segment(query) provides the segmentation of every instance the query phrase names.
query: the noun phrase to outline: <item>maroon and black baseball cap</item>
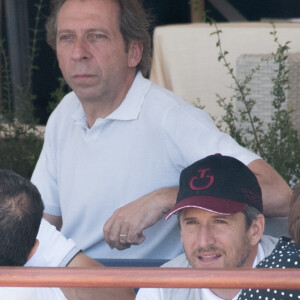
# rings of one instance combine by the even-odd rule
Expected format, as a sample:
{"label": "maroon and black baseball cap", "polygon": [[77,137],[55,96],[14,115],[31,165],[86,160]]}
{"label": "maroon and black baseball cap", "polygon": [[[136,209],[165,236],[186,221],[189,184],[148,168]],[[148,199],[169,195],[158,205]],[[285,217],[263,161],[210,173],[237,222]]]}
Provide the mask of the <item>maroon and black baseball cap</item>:
{"label": "maroon and black baseball cap", "polygon": [[256,177],[248,167],[238,160],[232,157],[215,154],[207,157],[196,162],[183,170],[180,176],[179,191],[177,197],[176,205],[166,217],[167,221],[173,214],[182,209],[187,208],[199,208],[219,214],[229,215],[237,213],[241,211],[248,205],[257,208],[261,213],[263,212],[262,195],[261,189]]}

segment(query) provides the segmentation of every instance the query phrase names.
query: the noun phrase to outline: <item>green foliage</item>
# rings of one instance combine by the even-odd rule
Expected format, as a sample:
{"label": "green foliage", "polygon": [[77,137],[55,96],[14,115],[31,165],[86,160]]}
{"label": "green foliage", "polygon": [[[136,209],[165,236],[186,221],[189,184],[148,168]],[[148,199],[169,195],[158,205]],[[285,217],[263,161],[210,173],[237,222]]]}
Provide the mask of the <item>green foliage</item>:
{"label": "green foliage", "polygon": [[[211,34],[217,36],[217,41],[216,46],[219,50],[218,61],[222,62],[233,80],[234,84],[233,88],[234,92],[232,96],[228,99],[217,95],[217,101],[220,107],[224,109],[225,113],[221,121],[217,124],[220,129],[225,127],[225,131],[229,133],[238,143],[260,155],[266,161],[276,169],[281,176],[293,187],[298,181],[300,177],[300,146],[298,134],[291,121],[292,109],[284,108],[287,92],[289,88],[287,60],[288,56],[289,42],[287,42],[283,45],[279,43],[276,30],[274,25],[271,33],[277,46],[276,52],[272,53],[272,62],[276,65],[275,74],[272,78],[273,87],[271,92],[272,98],[272,105],[274,109],[270,122],[264,126],[265,122],[252,113],[253,108],[256,104],[256,100],[252,97],[249,85],[252,79],[254,74],[260,70],[259,65],[251,71],[245,79],[241,80],[237,78],[229,61],[227,60],[228,52],[223,50],[220,36],[222,32],[213,21],[216,30]],[[242,103],[241,108],[236,109],[234,103]],[[267,127],[267,130],[262,129]]]}
{"label": "green foliage", "polygon": [[36,15],[34,28],[32,30],[32,34],[28,67],[26,74],[27,81],[25,85],[21,87],[17,87],[18,91],[18,104],[15,105],[12,90],[12,82],[10,74],[10,65],[7,53],[7,46],[5,41],[1,39],[0,43],[1,65],[1,80],[0,103],[0,168],[12,169],[26,178],[30,178],[32,171],[40,153],[43,141],[41,133],[37,130],[37,121],[34,116],[34,101],[36,97],[32,92],[32,80],[33,72],[39,68],[34,63],[38,53],[38,49],[37,44],[40,31],[39,27],[41,18],[41,12],[44,0],[38,0],[38,3],[35,5],[37,10]]}
{"label": "green foliage", "polygon": [[26,178],[30,179],[33,170],[42,147],[43,141],[42,137],[34,133],[30,134],[27,131],[26,134],[16,135],[11,135],[5,138],[1,137],[0,140],[0,164],[1,168],[6,169],[11,169],[18,173]]}
{"label": "green foliage", "polygon": [[58,80],[59,85],[58,86],[51,94],[50,96],[52,100],[49,102],[48,106],[48,110],[50,113],[54,110],[61,100],[67,93],[71,91],[68,85],[63,77],[59,77]]}

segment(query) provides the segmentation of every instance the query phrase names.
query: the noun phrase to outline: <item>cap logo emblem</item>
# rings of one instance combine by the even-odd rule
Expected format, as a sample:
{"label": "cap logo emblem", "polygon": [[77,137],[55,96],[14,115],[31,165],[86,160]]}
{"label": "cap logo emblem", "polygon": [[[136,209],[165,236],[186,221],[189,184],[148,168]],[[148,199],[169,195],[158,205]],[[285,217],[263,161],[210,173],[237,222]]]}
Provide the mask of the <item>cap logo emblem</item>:
{"label": "cap logo emblem", "polygon": [[259,203],[261,200],[261,195],[260,197],[259,193],[256,193],[250,190],[244,189],[243,187],[242,192],[247,200],[254,205],[255,204]]}
{"label": "cap logo emblem", "polygon": [[[198,176],[194,176],[190,179],[189,186],[192,190],[203,190],[208,188],[213,184],[214,180],[214,176],[206,173],[211,170],[208,168],[206,169],[201,169],[197,171],[199,174]],[[196,182],[195,182],[197,179],[197,185]],[[207,179],[209,179],[208,181],[207,183]]]}

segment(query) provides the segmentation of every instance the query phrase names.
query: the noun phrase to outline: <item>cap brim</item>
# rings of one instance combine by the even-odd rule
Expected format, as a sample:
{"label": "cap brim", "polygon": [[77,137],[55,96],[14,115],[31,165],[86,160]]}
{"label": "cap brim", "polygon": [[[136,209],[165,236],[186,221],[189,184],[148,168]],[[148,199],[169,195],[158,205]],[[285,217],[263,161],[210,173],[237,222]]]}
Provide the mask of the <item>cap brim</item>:
{"label": "cap brim", "polygon": [[226,199],[208,196],[196,196],[187,198],[177,203],[169,214],[164,218],[167,220],[174,214],[178,211],[185,208],[197,208],[216,213],[218,214],[229,215],[237,213],[243,210],[247,205],[247,204],[234,201]]}

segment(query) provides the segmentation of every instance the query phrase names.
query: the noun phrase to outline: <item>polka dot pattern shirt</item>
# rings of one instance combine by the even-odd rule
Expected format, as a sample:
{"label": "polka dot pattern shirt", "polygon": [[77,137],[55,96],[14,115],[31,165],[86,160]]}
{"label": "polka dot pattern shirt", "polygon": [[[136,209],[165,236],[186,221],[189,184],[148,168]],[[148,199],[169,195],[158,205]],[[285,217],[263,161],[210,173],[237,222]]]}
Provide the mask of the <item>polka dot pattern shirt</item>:
{"label": "polka dot pattern shirt", "polygon": [[[284,237],[280,238],[280,239],[272,253],[258,264],[256,268],[283,268],[281,269],[290,268],[300,268],[300,248],[296,243],[291,243],[289,238]],[[292,290],[260,289],[243,289],[238,299],[239,300],[252,300],[256,299],[261,300],[283,300],[287,299],[300,300],[300,290]]]}

